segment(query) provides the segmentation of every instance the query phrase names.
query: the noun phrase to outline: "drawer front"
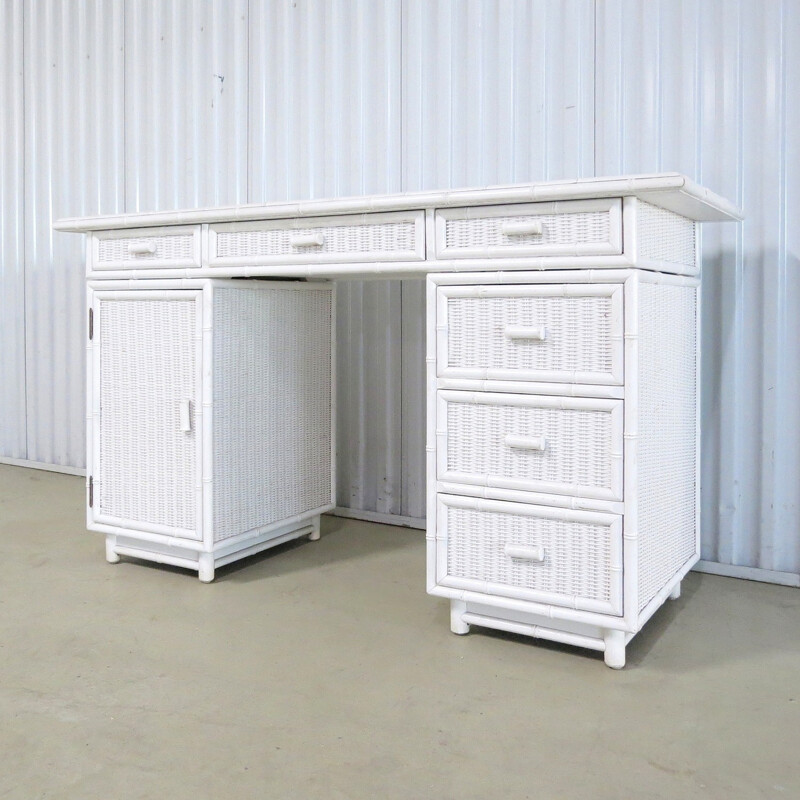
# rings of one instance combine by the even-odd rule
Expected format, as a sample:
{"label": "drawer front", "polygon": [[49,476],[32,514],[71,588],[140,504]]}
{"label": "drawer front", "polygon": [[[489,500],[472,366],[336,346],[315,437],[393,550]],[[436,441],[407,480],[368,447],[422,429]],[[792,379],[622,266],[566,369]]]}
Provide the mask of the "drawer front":
{"label": "drawer front", "polygon": [[441,377],[492,380],[514,380],[615,385],[623,384],[623,285],[566,285],[514,286],[451,286],[437,288],[437,375]]}
{"label": "drawer front", "polygon": [[243,266],[275,263],[320,262],[420,261],[425,259],[424,211],[353,215],[345,216],[214,224],[209,227],[210,266]]}
{"label": "drawer front", "polygon": [[437,520],[436,583],[443,586],[621,616],[623,610],[622,567],[622,517],[610,514],[571,511],[525,504],[442,495],[437,498]]}
{"label": "drawer front", "polygon": [[437,400],[437,478],[444,481],[612,500],[622,500],[623,478],[623,402],[619,400],[533,396],[526,395],[440,391]]}
{"label": "drawer front", "polygon": [[436,212],[436,255],[441,258],[504,258],[550,256],[617,255],[622,253],[621,202],[619,198],[606,199],[524,204],[470,208],[445,209]]}
{"label": "drawer front", "polygon": [[100,232],[92,236],[92,268],[97,270],[200,267],[201,261],[201,245],[200,226]]}

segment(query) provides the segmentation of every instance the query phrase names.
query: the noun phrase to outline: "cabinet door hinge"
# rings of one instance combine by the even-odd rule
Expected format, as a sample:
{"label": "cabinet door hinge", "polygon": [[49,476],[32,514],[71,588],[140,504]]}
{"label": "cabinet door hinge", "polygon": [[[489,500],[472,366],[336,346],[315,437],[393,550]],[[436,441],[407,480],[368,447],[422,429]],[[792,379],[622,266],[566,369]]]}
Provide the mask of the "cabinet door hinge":
{"label": "cabinet door hinge", "polygon": [[89,340],[93,339],[94,326],[93,321],[93,308],[89,308],[89,313],[88,332]]}
{"label": "cabinet door hinge", "polygon": [[90,508],[93,507],[93,478],[91,475],[89,478],[89,495],[88,504]]}

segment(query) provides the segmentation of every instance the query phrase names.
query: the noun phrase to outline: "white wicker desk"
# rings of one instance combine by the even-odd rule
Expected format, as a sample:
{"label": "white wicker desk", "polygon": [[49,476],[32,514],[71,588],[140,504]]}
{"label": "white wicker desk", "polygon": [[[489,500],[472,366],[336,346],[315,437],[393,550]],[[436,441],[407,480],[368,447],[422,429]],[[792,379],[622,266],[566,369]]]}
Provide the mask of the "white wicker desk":
{"label": "white wicker desk", "polygon": [[[699,557],[698,317],[700,264],[696,222],[738,219],[737,209],[676,173],[482,189],[61,220],[57,229],[86,233],[89,316],[87,526],[105,534],[109,562],[130,555],[196,569],[204,582],[213,580],[215,567],[301,535],[318,536],[320,514],[334,507],[334,278],[427,276],[428,286],[428,591],[450,599],[452,631],[463,634],[476,624],[600,650],[611,667],[624,666],[626,644],[668,596],[678,596],[682,578]],[[306,279],[302,281],[241,281],[242,277]]]}

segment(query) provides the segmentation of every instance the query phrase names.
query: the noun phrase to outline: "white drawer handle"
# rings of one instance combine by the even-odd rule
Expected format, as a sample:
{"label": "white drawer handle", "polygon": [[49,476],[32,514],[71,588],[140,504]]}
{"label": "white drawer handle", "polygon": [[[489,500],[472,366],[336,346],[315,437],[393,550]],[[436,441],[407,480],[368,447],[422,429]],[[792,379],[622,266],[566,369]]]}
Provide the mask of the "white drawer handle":
{"label": "white drawer handle", "polygon": [[545,326],[532,327],[510,326],[506,326],[504,332],[506,337],[510,339],[524,339],[541,341],[545,341],[547,337],[547,330]]}
{"label": "white drawer handle", "polygon": [[522,559],[542,563],[545,559],[545,551],[543,546],[536,546],[530,547],[526,546],[506,545],[504,551],[507,556],[513,559]]}
{"label": "white drawer handle", "polygon": [[321,247],[324,243],[324,234],[321,232],[316,232],[314,233],[294,233],[290,234],[290,245],[293,247]]}
{"label": "white drawer handle", "polygon": [[186,433],[191,432],[191,401],[188,399],[184,399],[180,401],[179,408],[179,430]]}
{"label": "white drawer handle", "polygon": [[547,443],[545,437],[527,437],[515,435],[506,435],[504,438],[504,444],[510,448],[519,449],[541,451],[546,451]]}
{"label": "white drawer handle", "polygon": [[543,236],[543,226],[541,220],[521,220],[523,221],[505,222],[501,224],[501,233],[506,236],[523,236],[528,235],[539,236]]}
{"label": "white drawer handle", "polygon": [[135,255],[156,254],[157,244],[153,241],[147,241],[145,242],[134,242],[129,245],[129,251],[131,255]]}

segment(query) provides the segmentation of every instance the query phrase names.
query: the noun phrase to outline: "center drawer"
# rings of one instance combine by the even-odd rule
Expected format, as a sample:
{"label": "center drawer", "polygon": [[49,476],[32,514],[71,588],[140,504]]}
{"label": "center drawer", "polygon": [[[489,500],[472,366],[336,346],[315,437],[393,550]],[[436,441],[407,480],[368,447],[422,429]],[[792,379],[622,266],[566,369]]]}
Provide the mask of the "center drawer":
{"label": "center drawer", "polygon": [[443,481],[609,500],[621,500],[623,489],[623,401],[591,398],[574,398],[442,390],[437,393],[437,478]]}
{"label": "center drawer", "polygon": [[209,266],[243,266],[271,264],[402,261],[419,261],[425,258],[424,211],[395,212],[243,222],[221,223],[209,225]]}
{"label": "center drawer", "polygon": [[608,513],[574,511],[512,502],[490,501],[451,495],[438,495],[437,500],[435,583],[440,586],[617,615],[623,612],[622,568],[623,564],[622,517]]}
{"label": "center drawer", "polygon": [[615,385],[623,384],[623,286],[619,284],[545,284],[541,285],[490,285],[440,286],[437,290],[437,377],[489,380],[510,380]]}

